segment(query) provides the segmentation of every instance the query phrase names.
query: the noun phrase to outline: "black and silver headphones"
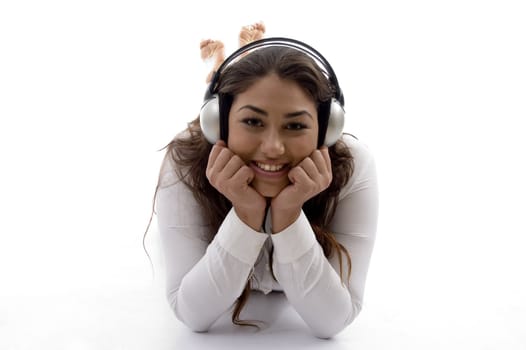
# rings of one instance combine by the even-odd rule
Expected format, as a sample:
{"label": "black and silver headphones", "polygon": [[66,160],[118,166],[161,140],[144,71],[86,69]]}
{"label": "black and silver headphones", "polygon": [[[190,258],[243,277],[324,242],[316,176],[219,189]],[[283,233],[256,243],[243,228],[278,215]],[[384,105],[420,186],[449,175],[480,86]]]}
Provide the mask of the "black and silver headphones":
{"label": "black and silver headphones", "polygon": [[217,91],[218,82],[223,70],[233,61],[241,55],[246,52],[253,49],[266,46],[282,46],[292,48],[301,51],[309,56],[319,63],[324,73],[327,77],[334,90],[334,95],[332,99],[321,105],[318,109],[318,113],[328,113],[327,122],[327,126],[324,139],[324,144],[331,147],[340,137],[343,131],[345,119],[344,102],[344,97],[337,80],[335,73],[327,60],[316,50],[310,46],[300,41],[291,38],[275,37],[258,40],[250,43],[240,48],[228,57],[224,61],[215,73],[206,91],[203,105],[200,112],[200,125],[205,138],[212,144],[218,141],[221,137],[221,128],[226,126],[221,126],[220,109],[219,97]]}

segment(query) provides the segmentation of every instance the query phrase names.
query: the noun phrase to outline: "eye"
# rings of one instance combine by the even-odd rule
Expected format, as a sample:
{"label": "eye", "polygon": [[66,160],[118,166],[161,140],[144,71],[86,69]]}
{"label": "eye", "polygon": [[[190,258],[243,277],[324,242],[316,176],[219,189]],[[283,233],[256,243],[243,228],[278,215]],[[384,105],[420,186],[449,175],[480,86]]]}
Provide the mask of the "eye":
{"label": "eye", "polygon": [[307,128],[307,125],[303,124],[304,123],[300,123],[294,122],[296,123],[290,123],[286,125],[286,129],[289,130],[301,130]]}
{"label": "eye", "polygon": [[261,119],[257,118],[245,118],[241,121],[248,126],[253,127],[259,127],[263,126],[263,123]]}

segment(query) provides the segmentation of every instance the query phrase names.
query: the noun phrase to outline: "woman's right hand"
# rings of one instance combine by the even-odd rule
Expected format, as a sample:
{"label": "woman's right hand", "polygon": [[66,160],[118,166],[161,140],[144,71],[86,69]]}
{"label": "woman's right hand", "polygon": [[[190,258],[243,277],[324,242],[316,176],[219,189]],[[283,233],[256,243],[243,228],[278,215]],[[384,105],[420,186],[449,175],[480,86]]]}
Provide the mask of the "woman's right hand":
{"label": "woman's right hand", "polygon": [[255,175],[252,169],[246,165],[242,159],[227,148],[225,142],[220,139],[213,147],[210,153],[206,171],[206,175],[210,183],[231,202],[239,218],[253,229],[259,231],[263,223],[266,206],[266,199],[261,195],[250,185]]}

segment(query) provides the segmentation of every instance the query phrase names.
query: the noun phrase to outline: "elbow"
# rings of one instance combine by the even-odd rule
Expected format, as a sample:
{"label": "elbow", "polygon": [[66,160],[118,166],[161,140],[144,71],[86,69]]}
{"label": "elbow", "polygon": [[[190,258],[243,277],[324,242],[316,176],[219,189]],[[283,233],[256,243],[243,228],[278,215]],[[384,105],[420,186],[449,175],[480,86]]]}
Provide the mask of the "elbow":
{"label": "elbow", "polygon": [[316,327],[311,327],[311,331],[314,336],[320,339],[330,339],[337,335],[349,326],[357,317],[361,310],[361,304],[356,302],[352,302],[348,311],[345,316],[339,319],[335,318],[321,324]]}
{"label": "elbow", "polygon": [[211,325],[208,323],[206,323],[196,315],[196,312],[192,312],[192,310],[185,311],[185,309],[178,300],[178,295],[177,291],[167,293],[167,300],[169,304],[172,311],[177,319],[193,332],[200,333],[204,333],[208,331]]}
{"label": "elbow", "polygon": [[316,329],[312,328],[311,329],[312,334],[317,338],[327,340],[332,338],[346,328],[347,324],[343,324],[339,323],[341,324],[334,324],[329,327],[317,328]]}
{"label": "elbow", "polygon": [[312,333],[316,338],[323,339],[331,339],[343,330],[349,325],[345,323],[340,323],[338,324],[333,324],[329,326],[315,328],[311,328]]}
{"label": "elbow", "polygon": [[313,331],[313,335],[317,338],[321,339],[326,340],[333,338],[338,332],[319,332]]}
{"label": "elbow", "polygon": [[210,327],[206,325],[193,324],[186,322],[181,319],[178,319],[182,322],[192,331],[196,333],[204,333],[208,332],[209,328]]}
{"label": "elbow", "polygon": [[174,313],[177,319],[193,332],[198,333],[205,333],[209,330],[210,326],[209,324],[204,324],[203,322],[199,322],[199,320],[193,319],[189,317],[182,317],[181,314],[174,310]]}

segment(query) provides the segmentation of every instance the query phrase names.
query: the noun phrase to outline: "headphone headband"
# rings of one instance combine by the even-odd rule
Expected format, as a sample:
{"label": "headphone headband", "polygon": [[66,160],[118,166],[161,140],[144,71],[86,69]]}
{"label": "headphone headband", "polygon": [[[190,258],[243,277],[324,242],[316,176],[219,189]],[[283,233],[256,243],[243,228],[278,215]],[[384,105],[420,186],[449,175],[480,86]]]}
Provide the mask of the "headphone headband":
{"label": "headphone headband", "polygon": [[225,59],[214,74],[208,88],[207,95],[214,95],[216,87],[223,70],[233,61],[244,53],[250,50],[266,46],[280,46],[292,48],[303,52],[320,63],[334,89],[334,98],[338,100],[343,107],[344,101],[343,96],[334,71],[329,63],[322,54],[311,46],[301,41],[295,39],[282,37],[271,37],[254,41],[238,49]]}

